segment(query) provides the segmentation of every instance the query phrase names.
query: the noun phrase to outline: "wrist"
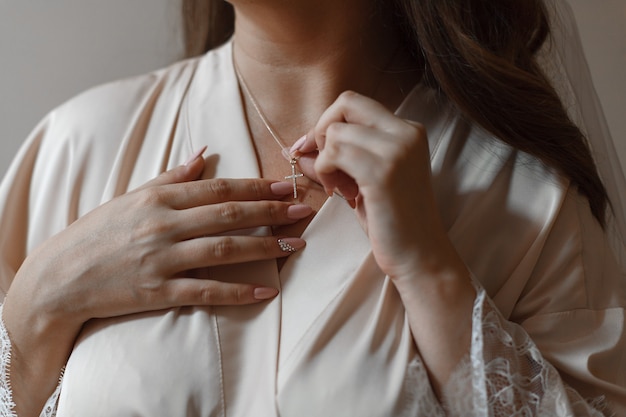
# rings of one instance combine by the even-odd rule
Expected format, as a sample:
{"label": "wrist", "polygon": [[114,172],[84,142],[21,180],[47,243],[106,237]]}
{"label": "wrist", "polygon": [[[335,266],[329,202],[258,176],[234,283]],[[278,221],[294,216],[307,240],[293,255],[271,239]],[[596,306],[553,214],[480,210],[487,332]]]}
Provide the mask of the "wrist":
{"label": "wrist", "polygon": [[403,259],[397,259],[398,262],[389,275],[396,285],[409,285],[414,286],[416,281],[423,281],[424,285],[429,282],[450,281],[463,281],[469,279],[470,273],[460,256],[452,244],[447,239],[439,244],[432,242],[428,250],[421,248],[416,248],[406,251]]}
{"label": "wrist", "polygon": [[18,415],[31,416],[38,415],[46,401],[56,387],[63,368],[69,356],[77,334],[80,329],[48,318],[45,314],[38,314],[25,303],[9,291],[3,305],[2,317],[10,343],[10,373],[9,377],[13,399],[16,405],[15,411]]}
{"label": "wrist", "polygon": [[42,369],[53,370],[64,364],[83,323],[76,319],[65,315],[58,311],[50,309],[46,303],[37,302],[36,297],[23,296],[26,292],[22,291],[18,282],[14,281],[4,301],[2,318],[11,341],[13,357],[21,362],[25,362],[22,367],[24,372],[37,372]]}
{"label": "wrist", "polygon": [[422,254],[413,256],[402,268],[398,268],[395,275],[390,275],[391,279],[402,298],[419,299],[423,303],[429,304],[434,302],[447,304],[454,303],[471,298],[472,304],[476,294],[474,287],[471,281],[471,273],[452,245],[443,245],[444,249],[426,255]]}

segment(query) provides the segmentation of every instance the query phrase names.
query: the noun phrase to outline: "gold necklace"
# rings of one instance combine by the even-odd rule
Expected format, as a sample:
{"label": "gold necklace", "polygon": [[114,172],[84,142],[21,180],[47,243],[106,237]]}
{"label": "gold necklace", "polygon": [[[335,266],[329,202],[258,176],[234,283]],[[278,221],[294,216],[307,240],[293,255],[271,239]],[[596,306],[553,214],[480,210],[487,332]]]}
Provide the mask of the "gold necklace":
{"label": "gold necklace", "polygon": [[289,155],[290,157],[291,175],[285,176],[284,180],[291,180],[293,185],[293,198],[297,200],[297,179],[304,176],[303,174],[296,171],[297,158],[293,157],[287,151],[286,153],[287,148],[267,120],[260,108],[260,107],[252,94],[235,61],[233,59],[233,63],[236,75],[241,86],[262,122],[274,140],[279,146],[283,155]]}

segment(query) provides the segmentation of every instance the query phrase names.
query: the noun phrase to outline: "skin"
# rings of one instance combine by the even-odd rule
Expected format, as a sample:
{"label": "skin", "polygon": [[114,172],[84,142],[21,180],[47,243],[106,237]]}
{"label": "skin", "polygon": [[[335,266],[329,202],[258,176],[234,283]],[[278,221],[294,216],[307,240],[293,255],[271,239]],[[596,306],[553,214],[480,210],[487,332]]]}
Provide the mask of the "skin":
{"label": "skin", "polygon": [[404,304],[415,343],[428,371],[434,391],[440,397],[444,385],[460,360],[469,352],[472,323],[471,314],[476,293],[470,280],[470,274],[448,237],[441,221],[431,185],[430,158],[426,133],[423,126],[417,123],[400,119],[379,103],[349,90],[343,93],[323,114],[313,130],[299,143],[294,146],[294,153],[303,155],[314,154],[302,171],[315,177],[329,194],[336,190],[348,200],[368,237],[378,266],[392,280]]}
{"label": "skin", "polygon": [[[453,369],[469,350],[474,292],[468,272],[442,226],[432,192],[427,137],[422,125],[397,118],[392,112],[420,77],[408,53],[396,47],[399,35],[385,14],[373,13],[371,0],[232,0],[236,10],[234,59],[266,116],[289,147],[302,136],[293,152],[301,157],[300,168],[307,176],[299,196],[306,208],[289,199],[290,188],[275,183],[284,176],[285,160],[273,139],[255,114],[247,97],[243,98],[264,179],[254,180],[199,180],[203,169],[202,157],[168,172],[140,188],[99,207],[47,241],[25,260],[7,293],[3,317],[13,343],[11,382],[20,417],[36,416],[55,386],[61,369],[83,324],[88,320],[187,305],[245,304],[263,301],[254,296],[258,286],[186,278],[186,271],[195,268],[287,256],[278,247],[277,238],[215,236],[223,232],[258,226],[273,226],[276,236],[299,236],[328,195],[336,190],[348,199],[370,240],[377,265],[392,279],[404,304],[416,346],[428,370],[434,390],[439,394]],[[263,289],[264,298],[274,296],[277,290]],[[409,70],[385,71],[389,67]]]}
{"label": "skin", "polygon": [[[396,118],[393,112],[418,80],[420,75],[414,71],[384,71],[385,65],[408,69],[419,64],[411,62],[407,51],[394,52],[398,57],[389,61],[399,36],[386,15],[372,13],[372,2],[366,0],[326,1],[272,1],[232,0],[237,12],[234,57],[255,98],[284,141],[297,142],[291,153],[300,157],[299,168],[310,179],[301,198],[317,209],[334,190],[347,198],[368,235],[377,264],[393,281],[405,306],[415,343],[428,370],[433,388],[438,395],[461,358],[468,353],[471,342],[471,316],[475,294],[469,272],[450,241],[442,224],[432,190],[427,134],[421,124]],[[247,112],[262,167],[278,179],[285,171],[271,172],[272,167],[283,167],[285,163],[265,128],[254,116],[254,110],[248,105]],[[301,233],[309,218],[282,229]]]}
{"label": "skin", "polygon": [[[85,215],[59,234],[51,238],[29,255],[19,270],[6,296],[4,307],[4,320],[12,341],[11,381],[18,416],[38,416],[47,398],[55,388],[60,371],[83,324],[93,318],[110,317],[187,305],[237,305],[261,302],[276,295],[278,290],[251,284],[237,284],[190,278],[190,269],[287,256],[279,247],[277,238],[244,236],[224,237],[212,236],[223,232],[265,225],[281,225],[291,223],[310,214],[310,208],[278,200],[291,191],[290,184],[264,180],[198,180],[204,166],[203,158],[196,158],[189,164],[165,173],[139,189],[117,198]],[[291,240],[295,247],[303,247],[305,242],[298,238]]]}

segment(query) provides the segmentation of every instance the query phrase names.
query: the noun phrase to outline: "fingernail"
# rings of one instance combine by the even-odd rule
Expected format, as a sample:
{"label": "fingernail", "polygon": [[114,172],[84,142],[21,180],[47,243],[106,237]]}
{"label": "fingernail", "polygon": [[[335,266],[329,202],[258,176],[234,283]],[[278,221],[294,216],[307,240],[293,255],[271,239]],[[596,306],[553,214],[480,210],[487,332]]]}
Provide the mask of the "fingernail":
{"label": "fingernail", "polygon": [[257,287],[259,288],[255,288],[253,294],[255,299],[260,300],[264,300],[269,299],[274,297],[278,294],[278,290],[274,288],[264,287]]}
{"label": "fingernail", "polygon": [[292,154],[298,150],[303,145],[306,140],[307,135],[304,135],[295,142],[292,146],[289,151],[290,154]]}
{"label": "fingernail", "polygon": [[278,242],[280,249],[284,252],[293,253],[304,247],[306,243],[303,239],[297,238],[279,238]]}
{"label": "fingernail", "polygon": [[278,196],[283,196],[285,195],[293,192],[293,184],[289,182],[275,182],[270,185],[270,188],[273,193]]}
{"label": "fingernail", "polygon": [[313,210],[310,206],[302,204],[298,204],[287,207],[287,218],[294,220],[298,220],[306,217],[310,215]]}
{"label": "fingernail", "polygon": [[187,166],[197,159],[206,151],[207,147],[206,145],[200,149],[194,152],[190,158],[184,163],[184,166]]}

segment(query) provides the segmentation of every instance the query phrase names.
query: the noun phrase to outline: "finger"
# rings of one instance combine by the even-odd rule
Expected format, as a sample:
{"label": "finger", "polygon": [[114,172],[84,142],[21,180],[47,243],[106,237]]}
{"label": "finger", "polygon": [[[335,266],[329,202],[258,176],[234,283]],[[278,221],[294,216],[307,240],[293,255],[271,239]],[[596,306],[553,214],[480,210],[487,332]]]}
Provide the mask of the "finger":
{"label": "finger", "polygon": [[159,197],[171,207],[175,209],[182,209],[231,201],[246,201],[277,200],[292,192],[293,188],[289,182],[280,182],[264,179],[208,179],[182,183],[164,185],[153,192],[159,193]]}
{"label": "finger", "polygon": [[299,238],[289,237],[279,238],[271,236],[267,237],[247,236],[221,236],[219,237],[206,237],[188,240],[174,244],[171,249],[171,256],[168,256],[166,270],[173,275],[181,271],[223,265],[278,258],[287,256],[305,247],[305,241]]}
{"label": "finger", "polygon": [[372,99],[351,91],[346,91],[340,95],[337,99],[321,116],[313,130],[317,147],[320,150],[324,149],[327,135],[327,129],[335,123],[347,123],[360,125],[396,135],[400,135],[405,132],[398,132],[404,123],[380,103]]}
{"label": "finger", "polygon": [[233,201],[229,202],[191,208],[174,213],[177,219],[178,240],[186,240],[202,236],[213,235],[235,230],[239,230],[263,226],[273,226],[290,224],[309,216],[313,211],[311,207],[307,205],[276,201],[268,201],[240,202]]}
{"label": "finger", "polygon": [[299,157],[303,155],[308,153],[317,151],[317,145],[315,142],[315,133],[313,129],[303,136],[296,141],[289,150],[289,154],[295,156]]}
{"label": "finger", "polygon": [[395,131],[394,126],[397,128],[399,119],[390,111],[377,101],[352,91],[346,91],[340,95],[334,103],[323,113],[315,127],[304,136],[294,143],[290,151],[294,155],[300,157],[311,152],[324,149],[326,140],[326,131],[331,124],[339,122],[344,122],[363,125],[369,127],[381,129],[385,131]]}
{"label": "finger", "polygon": [[221,282],[210,280],[202,280],[190,278],[174,278],[165,283],[163,289],[163,295],[166,304],[173,306],[204,305],[242,305],[255,303],[272,298],[278,294],[278,290],[274,288],[263,287],[258,285]]}
{"label": "finger", "polygon": [[319,184],[320,182],[315,171],[314,166],[315,161],[318,155],[318,151],[314,151],[306,154],[300,155],[297,161],[298,169],[306,176]]}
{"label": "finger", "polygon": [[139,187],[135,190],[140,190],[161,185],[181,183],[198,179],[203,171],[205,162],[201,155],[206,151],[206,146],[193,153],[193,154],[185,164],[178,166],[161,174],[155,178]]}
{"label": "finger", "polygon": [[334,192],[337,193],[349,202],[355,199],[359,193],[359,189],[358,185],[354,179],[350,176],[342,171],[338,171],[334,174],[332,180],[333,186],[332,190],[328,187],[328,193]]}
{"label": "finger", "polygon": [[355,183],[362,186],[372,183],[377,183],[382,175],[380,173],[392,168],[397,154],[401,153],[398,147],[402,145],[394,138],[389,135],[372,128],[346,123],[335,123],[328,128],[328,139],[326,148],[320,152],[315,164],[315,170],[322,184],[328,192],[338,188],[347,199],[354,199],[358,193],[359,188],[355,189]]}

